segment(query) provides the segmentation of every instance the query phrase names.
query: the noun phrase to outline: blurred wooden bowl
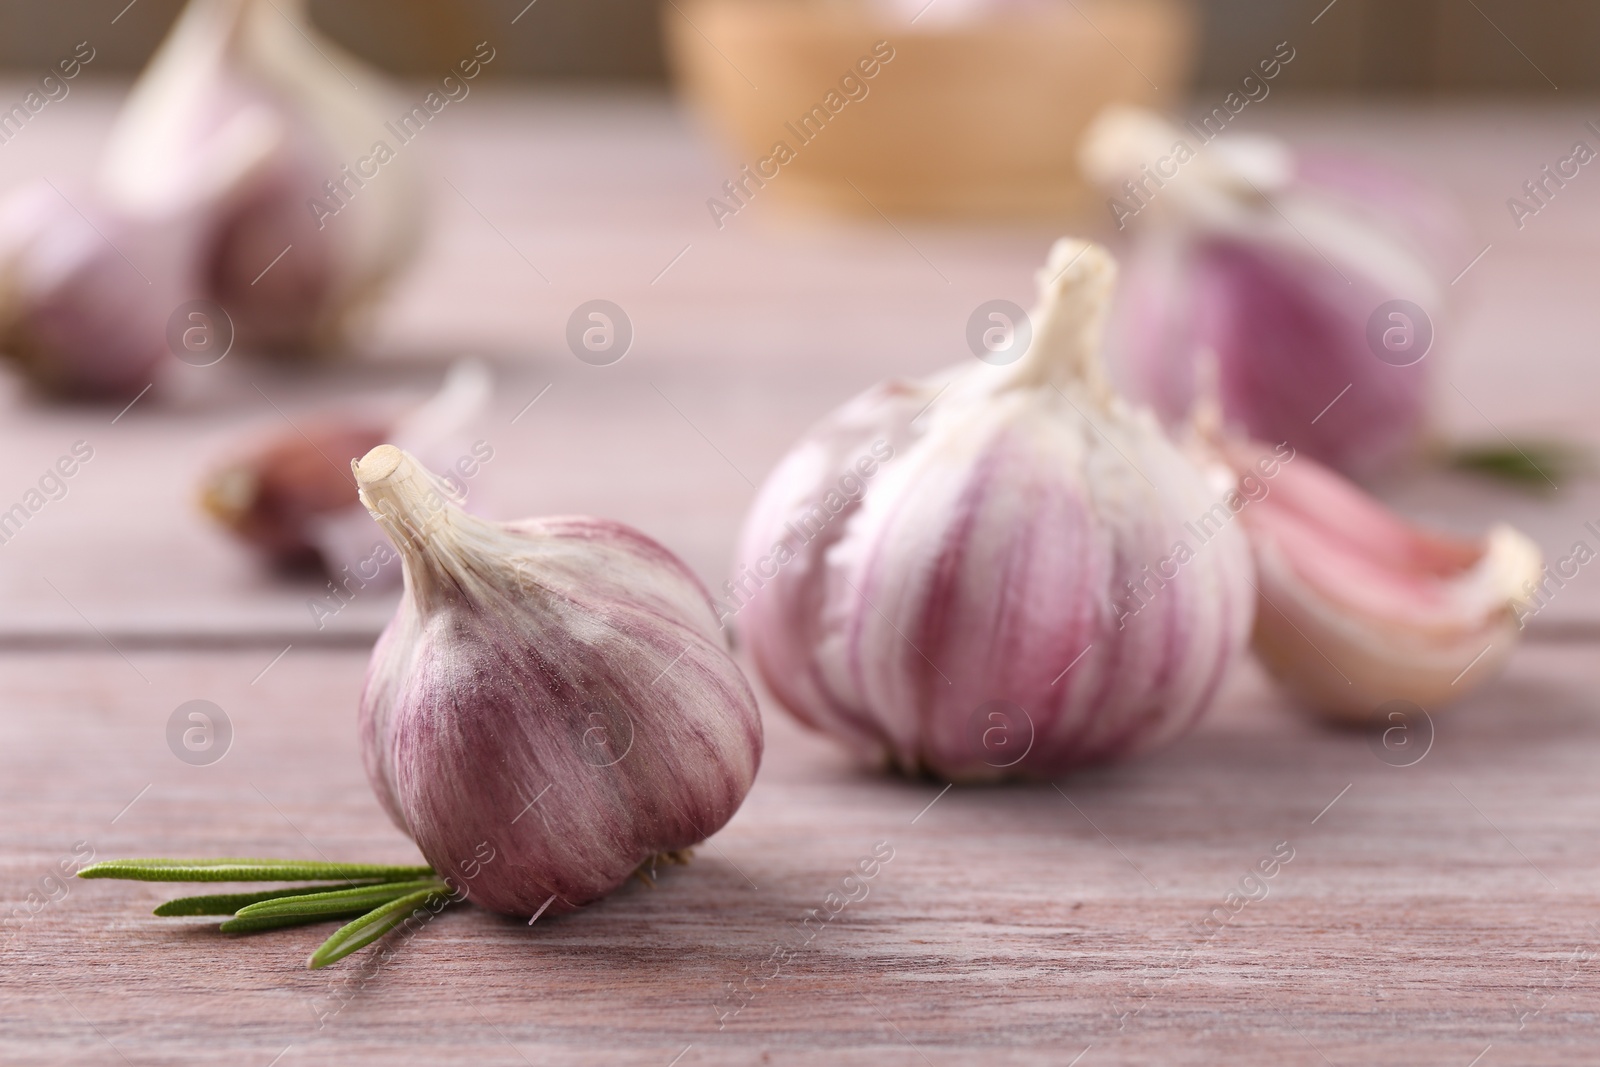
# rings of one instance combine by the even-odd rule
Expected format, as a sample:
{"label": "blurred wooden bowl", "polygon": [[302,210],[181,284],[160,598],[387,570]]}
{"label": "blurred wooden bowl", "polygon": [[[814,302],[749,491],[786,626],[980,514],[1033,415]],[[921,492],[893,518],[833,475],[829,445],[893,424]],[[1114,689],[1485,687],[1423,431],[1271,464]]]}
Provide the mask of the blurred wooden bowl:
{"label": "blurred wooden bowl", "polygon": [[[836,211],[968,217],[1069,217],[1082,210],[1090,196],[1075,164],[1078,136],[1101,107],[1115,101],[1158,107],[1184,91],[1194,55],[1195,20],[1190,0],[1072,0],[1071,4],[993,14],[953,24],[893,19],[859,4],[811,0],[673,0],[663,13],[669,60],[681,91],[731,145],[740,165],[771,159],[776,142],[784,142],[796,153],[762,189],[745,182],[755,198],[813,205]],[[895,52],[866,84],[867,95],[842,107],[810,141],[801,144],[793,129],[882,40]]]}

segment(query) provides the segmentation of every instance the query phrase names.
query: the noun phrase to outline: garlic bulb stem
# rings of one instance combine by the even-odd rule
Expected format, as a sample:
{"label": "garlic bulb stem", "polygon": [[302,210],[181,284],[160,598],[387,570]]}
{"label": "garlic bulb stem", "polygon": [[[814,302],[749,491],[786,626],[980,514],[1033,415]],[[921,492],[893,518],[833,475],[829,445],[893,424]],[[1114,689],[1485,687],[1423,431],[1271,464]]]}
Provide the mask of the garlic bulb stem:
{"label": "garlic bulb stem", "polygon": [[1040,300],[1032,314],[1033,339],[1027,351],[1009,370],[1000,389],[1026,389],[1048,385],[1076,387],[1104,409],[1112,402],[1113,393],[1100,356],[1110,298],[1116,279],[1116,264],[1108,251],[1096,243],[1065,237],[1054,244],[1046,264],[1036,274]]}
{"label": "garlic bulb stem", "polygon": [[493,525],[462,510],[450,500],[444,484],[402,450],[392,445],[380,445],[351,464],[360,499],[401,553],[405,583],[412,597],[425,609],[448,597],[452,588],[482,585],[473,575],[474,544],[487,548],[494,535]]}

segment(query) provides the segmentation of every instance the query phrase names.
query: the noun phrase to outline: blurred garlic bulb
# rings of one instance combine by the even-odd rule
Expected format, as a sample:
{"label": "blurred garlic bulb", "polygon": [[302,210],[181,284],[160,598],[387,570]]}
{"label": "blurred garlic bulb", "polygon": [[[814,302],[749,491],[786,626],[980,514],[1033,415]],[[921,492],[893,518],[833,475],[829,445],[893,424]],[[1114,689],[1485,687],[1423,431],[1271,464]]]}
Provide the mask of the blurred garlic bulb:
{"label": "blurred garlic bulb", "polygon": [[[23,219],[0,229],[0,351],[18,357],[33,378],[62,392],[95,393],[139,391],[170,352],[166,321],[184,302],[205,298],[225,308],[242,348],[302,351],[336,346],[351,317],[414,250],[420,235],[421,194],[412,159],[402,154],[359,188],[335,219],[319,219],[308,205],[332,182],[352,187],[347,167],[372,149],[393,106],[375,73],[317,33],[305,16],[305,0],[191,0],[132,91],[111,132],[94,184],[66,199],[27,189],[3,214]],[[107,310],[136,306],[133,316]]]}
{"label": "blurred garlic bulb", "polygon": [[[1284,687],[1305,705],[1334,719],[1368,723],[1381,704],[1400,699],[1433,710],[1458,699],[1495,676],[1521,636],[1519,614],[1541,574],[1540,551],[1527,537],[1506,525],[1496,525],[1477,543],[1433,533],[1406,523],[1342,477],[1305,456],[1284,464],[1267,481],[1269,491],[1240,512],[1254,551],[1260,595],[1253,642],[1255,653]],[[1267,451],[1259,445],[1233,443],[1226,450],[1236,469],[1247,473]]]}
{"label": "blurred garlic bulb", "polygon": [[15,359],[32,381],[46,392],[94,397],[132,395],[149,385],[168,350],[165,334],[169,315],[185,297],[178,280],[187,272],[187,247],[172,235],[185,228],[180,219],[162,219],[160,224],[140,225],[107,211],[86,192],[73,190],[72,199],[43,182],[20,189],[0,203],[0,352]]}
{"label": "blurred garlic bulb", "polygon": [[[707,593],[688,569],[662,546],[622,524],[588,517],[556,517],[501,524],[472,517],[449,501],[433,478],[405,452],[384,444],[353,464],[363,502],[402,552],[406,595],[374,650],[360,702],[360,735],[369,779],[385,809],[440,874],[448,874],[478,905],[514,916],[569,912],[610,892],[653,857],[691,847],[719,829],[733,816],[753,782],[763,747],[755,697],[722,642]],[[498,859],[468,876],[456,866],[486,841]]]}
{"label": "blurred garlic bulb", "polygon": [[456,502],[482,512],[482,496],[471,481],[495,453],[491,442],[473,439],[470,432],[490,403],[493,381],[486,364],[469,358],[453,365],[438,393],[401,419],[378,419],[365,412],[350,411],[299,422],[246,445],[206,473],[199,489],[200,508],[226,530],[272,563],[291,567],[320,563],[329,576],[344,582],[354,575],[360,589],[385,589],[399,586],[399,569],[394,551],[375,551],[387,544],[360,503],[355,482],[342,464],[392,439],[430,467],[446,471],[446,490]]}
{"label": "blurred garlic bulb", "polygon": [[[244,346],[298,349],[335,342],[346,318],[407,260],[420,239],[422,191],[413,161],[401,153],[374,178],[358,185],[346,178],[349,167],[385,135],[385,120],[400,109],[379,74],[326,38],[309,23],[306,0],[191,0],[133,90],[109,138],[100,184],[110,204],[139,218],[195,202],[195,174],[220,161],[229,179],[204,198],[215,207],[197,265],[204,294],[228,309]],[[328,181],[355,191],[336,219],[318,220],[306,202],[322,195]]]}
{"label": "blurred garlic bulb", "polygon": [[[1440,196],[1362,162],[1294,153],[1273,138],[1230,133],[1220,137],[1192,124],[1181,130],[1148,111],[1120,106],[1107,109],[1084,135],[1079,158],[1086,175],[1105,190],[1113,223],[1135,234],[1111,332],[1111,347],[1137,395],[1151,403],[1170,425],[1183,420],[1196,398],[1196,359],[1214,353],[1224,414],[1228,422],[1258,440],[1281,442],[1348,474],[1367,474],[1413,452],[1425,430],[1433,358],[1423,358],[1445,315],[1448,271],[1459,265],[1459,225]],[[1426,322],[1407,310],[1400,321],[1388,319],[1390,301],[1407,301],[1423,310]],[[1390,326],[1405,332],[1404,349],[1389,352]]]}
{"label": "blurred garlic bulb", "polygon": [[902,770],[962,780],[1050,776],[1070,767],[1120,757],[1182,733],[1203,714],[1247,638],[1254,603],[1247,544],[1235,523],[1191,532],[1231,482],[1227,473],[1199,468],[1168,439],[1149,412],[1131,408],[1110,390],[1098,352],[1116,267],[1102,247],[1062,239],[1039,274],[1040,299],[1027,352],[1007,366],[972,363],[921,383],[886,383],[851,401],[811,430],[768,477],[745,523],[735,578],[724,588],[759,671],[779,701],[804,722]]}

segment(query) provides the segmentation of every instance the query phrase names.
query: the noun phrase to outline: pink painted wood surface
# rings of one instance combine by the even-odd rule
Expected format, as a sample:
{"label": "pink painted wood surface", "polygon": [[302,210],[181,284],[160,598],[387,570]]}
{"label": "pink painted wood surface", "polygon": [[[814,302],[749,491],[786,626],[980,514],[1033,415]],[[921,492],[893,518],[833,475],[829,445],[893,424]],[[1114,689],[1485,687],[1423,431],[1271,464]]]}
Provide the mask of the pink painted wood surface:
{"label": "pink painted wood surface", "polygon": [[[1379,761],[1364,734],[1333,732],[1290,714],[1254,672],[1243,672],[1200,731],[1139,763],[1030,787],[951,789],[868,773],[767,705],[768,753],[754,792],[731,824],[650,890],[636,885],[579,914],[529,927],[464,907],[444,912],[379,967],[359,957],[318,973],[302,969],[323,928],[228,938],[198,920],[154,919],[148,910],[181,886],[74,881],[69,895],[9,929],[0,952],[0,1057],[8,1063],[241,1064],[458,1063],[669,1064],[751,1063],[1063,1064],[1091,1045],[1081,1064],[1464,1064],[1492,1045],[1481,1063],[1588,1063],[1600,1039],[1595,1013],[1600,870],[1592,829],[1600,818],[1600,675],[1588,650],[1527,649],[1507,676],[1437,723],[1433,748],[1412,767]],[[10,910],[81,840],[98,856],[239,854],[409,862],[416,852],[376,807],[359,768],[352,715],[364,657],[344,651],[293,651],[258,680],[266,653],[63,654],[0,657],[1,892]],[[196,696],[216,701],[236,728],[232,751],[209,768],[180,765],[163,741],[169,709]],[[797,926],[881,840],[894,858],[808,945]],[[1281,841],[1294,851],[1258,899],[1210,934],[1199,925]],[[749,978],[757,995],[729,1018],[727,987]],[[765,962],[778,942],[798,951],[774,978]]]}

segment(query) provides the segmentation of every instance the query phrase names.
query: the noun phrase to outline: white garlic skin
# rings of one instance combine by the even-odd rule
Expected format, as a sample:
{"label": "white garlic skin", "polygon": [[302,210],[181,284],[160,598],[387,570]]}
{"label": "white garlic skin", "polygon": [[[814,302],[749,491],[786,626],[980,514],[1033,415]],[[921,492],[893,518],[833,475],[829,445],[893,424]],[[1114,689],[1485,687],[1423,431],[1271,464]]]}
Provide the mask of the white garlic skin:
{"label": "white garlic skin", "polygon": [[[1018,362],[1002,368],[976,362],[926,382],[884,384],[848,403],[808,433],[767,479],[745,524],[736,573],[765,579],[738,607],[735,620],[768,687],[802,721],[902,770],[956,780],[1039,777],[1128,755],[1182,733],[1203,714],[1248,637],[1254,602],[1248,546],[1236,524],[1223,525],[1137,612],[1122,613],[1128,587],[1193,536],[1184,529],[1217,502],[1217,487],[1162,432],[1150,412],[1131,409],[1110,391],[1098,362],[1100,337],[1116,267],[1099,246],[1063,239],[1040,274],[1041,308],[1033,316],[1033,346]],[[808,542],[794,531],[876,442],[894,453]],[[1032,728],[1011,726],[1002,746],[985,741],[981,709],[993,700],[1019,705]]]}
{"label": "white garlic skin", "polygon": [[[689,570],[666,549],[621,523],[586,517],[559,517],[502,524],[470,516],[438,493],[436,482],[408,454],[384,444],[353,465],[364,502],[403,554],[405,591],[399,610],[376,644],[360,701],[360,736],[369,779],[388,815],[415,840],[427,860],[481,906],[514,916],[567,913],[612,891],[655,854],[691,847],[722,827],[738,808],[754,780],[762,748],[762,724],[751,688],[723,645],[708,595]],[[471,864],[485,841],[496,858]]]}

